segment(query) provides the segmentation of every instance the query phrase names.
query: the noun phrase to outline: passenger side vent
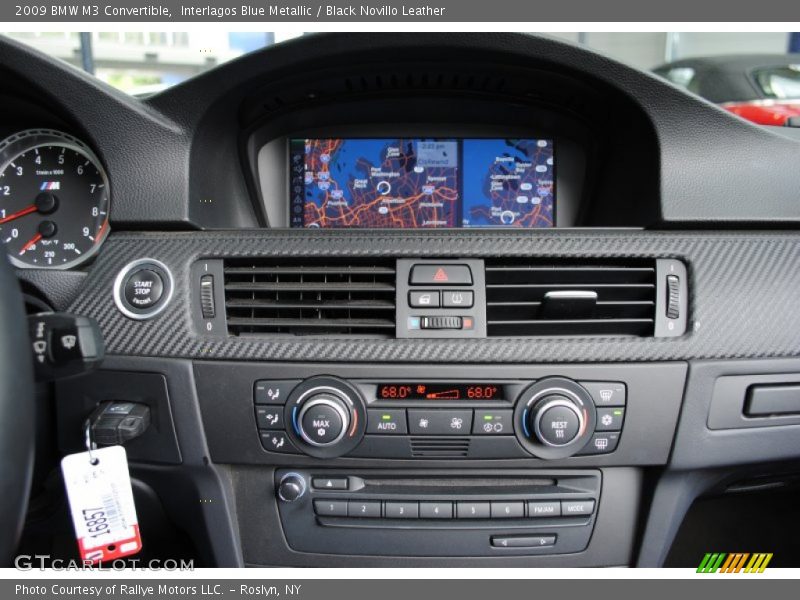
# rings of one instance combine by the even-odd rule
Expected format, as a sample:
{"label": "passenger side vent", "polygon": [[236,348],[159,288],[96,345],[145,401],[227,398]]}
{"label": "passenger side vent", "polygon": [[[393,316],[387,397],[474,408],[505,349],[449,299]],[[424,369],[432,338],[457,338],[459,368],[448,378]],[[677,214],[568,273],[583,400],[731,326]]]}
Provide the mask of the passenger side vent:
{"label": "passenger side vent", "polygon": [[236,335],[280,334],[293,335],[326,335],[393,336],[395,332],[395,268],[393,260],[281,259],[230,259],[225,261],[225,304],[229,334]]}
{"label": "passenger side vent", "polygon": [[486,259],[487,325],[488,336],[535,336],[624,335],[653,336],[655,324],[656,277],[655,260],[608,261],[600,263],[581,261],[540,262],[528,259]]}

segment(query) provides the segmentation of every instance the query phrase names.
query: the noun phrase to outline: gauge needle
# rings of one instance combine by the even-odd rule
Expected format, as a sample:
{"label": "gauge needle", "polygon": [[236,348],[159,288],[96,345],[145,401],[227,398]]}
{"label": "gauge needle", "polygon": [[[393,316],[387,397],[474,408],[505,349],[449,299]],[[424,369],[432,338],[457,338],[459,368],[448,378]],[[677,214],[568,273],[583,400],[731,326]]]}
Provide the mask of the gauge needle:
{"label": "gauge needle", "polygon": [[19,253],[20,256],[24,254],[28,249],[42,239],[42,233],[37,233],[34,237],[29,240],[22,248]]}
{"label": "gauge needle", "polygon": [[0,224],[3,224],[21,217],[34,212],[38,210],[35,205],[31,205],[17,212],[0,219]]}

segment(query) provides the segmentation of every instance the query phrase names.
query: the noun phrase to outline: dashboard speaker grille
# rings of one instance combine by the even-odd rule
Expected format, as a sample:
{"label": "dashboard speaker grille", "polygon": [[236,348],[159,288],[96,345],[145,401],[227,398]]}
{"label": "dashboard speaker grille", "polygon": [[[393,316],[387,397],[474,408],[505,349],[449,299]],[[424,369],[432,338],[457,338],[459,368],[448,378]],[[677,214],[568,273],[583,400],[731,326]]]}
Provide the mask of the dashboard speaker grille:
{"label": "dashboard speaker grille", "polygon": [[349,335],[390,337],[395,333],[395,261],[348,259],[251,259],[229,259],[225,261],[225,304],[229,334],[235,335],[283,334],[290,335]]}
{"label": "dashboard speaker grille", "polygon": [[528,259],[486,259],[487,333],[491,337],[606,335],[653,336],[655,324],[656,276],[655,260],[606,261],[602,263],[587,261],[559,261],[539,262]]}

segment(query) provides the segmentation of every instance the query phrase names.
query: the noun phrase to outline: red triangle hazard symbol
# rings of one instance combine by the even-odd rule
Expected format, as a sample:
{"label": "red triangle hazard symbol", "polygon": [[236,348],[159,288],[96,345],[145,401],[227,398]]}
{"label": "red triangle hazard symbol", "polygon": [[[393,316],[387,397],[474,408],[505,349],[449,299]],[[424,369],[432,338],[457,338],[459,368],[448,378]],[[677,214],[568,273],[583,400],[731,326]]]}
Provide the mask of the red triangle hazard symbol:
{"label": "red triangle hazard symbol", "polygon": [[439,268],[436,272],[434,276],[434,281],[447,281],[450,279],[449,278],[446,272],[443,268]]}

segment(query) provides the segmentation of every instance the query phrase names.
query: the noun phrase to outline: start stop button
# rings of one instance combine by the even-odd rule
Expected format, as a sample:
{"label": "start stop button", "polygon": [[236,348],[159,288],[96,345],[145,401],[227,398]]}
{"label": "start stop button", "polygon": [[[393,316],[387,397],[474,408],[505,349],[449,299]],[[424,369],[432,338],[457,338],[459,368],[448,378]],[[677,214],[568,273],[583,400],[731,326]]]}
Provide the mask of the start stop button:
{"label": "start stop button", "polygon": [[119,310],[128,317],[140,320],[152,318],[162,311],[167,305],[172,295],[173,285],[172,277],[168,268],[162,263],[153,259],[141,259],[128,264],[117,276],[114,287],[114,300]]}
{"label": "start stop button", "polygon": [[159,273],[150,269],[143,269],[129,275],[125,284],[124,295],[125,301],[130,305],[139,309],[144,309],[152,307],[159,302],[163,295],[164,287],[163,279]]}

